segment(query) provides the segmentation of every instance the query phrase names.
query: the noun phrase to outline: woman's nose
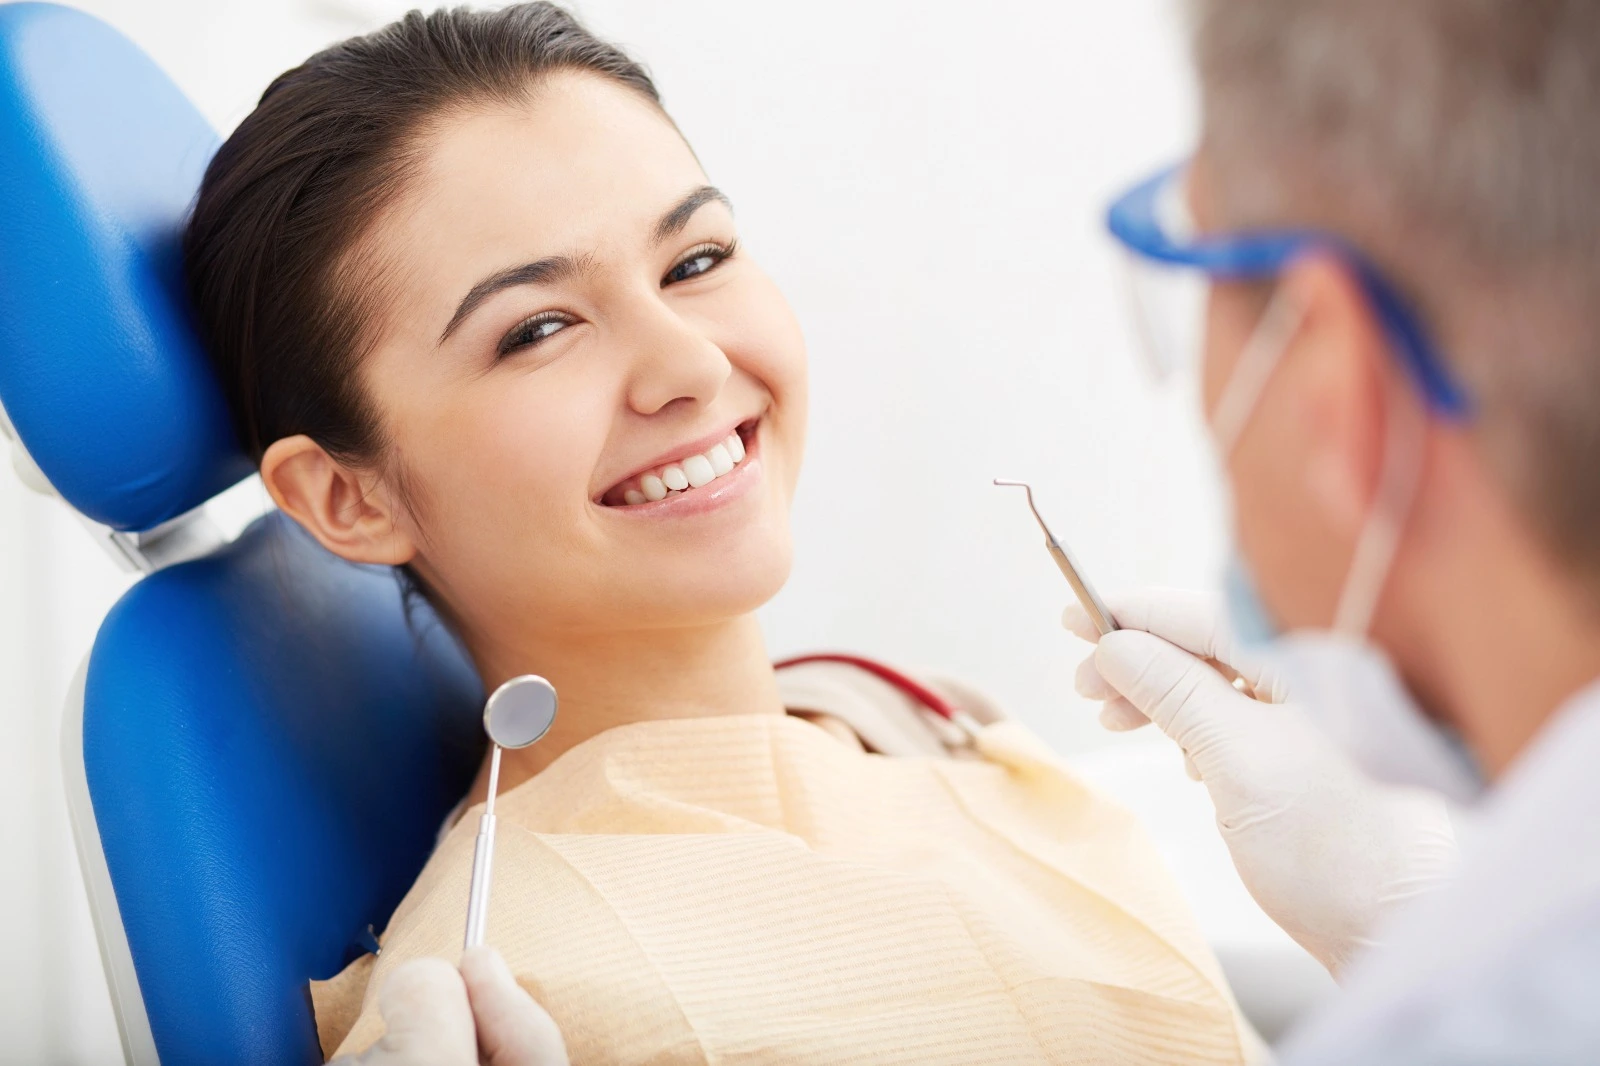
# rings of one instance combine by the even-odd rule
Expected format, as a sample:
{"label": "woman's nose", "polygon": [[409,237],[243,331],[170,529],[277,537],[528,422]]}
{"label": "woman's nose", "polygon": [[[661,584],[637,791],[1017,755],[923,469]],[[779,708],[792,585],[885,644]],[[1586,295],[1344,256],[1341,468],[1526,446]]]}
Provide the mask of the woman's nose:
{"label": "woman's nose", "polygon": [[659,304],[648,312],[638,329],[628,397],[630,406],[640,414],[652,415],[674,403],[686,400],[695,405],[707,404],[714,400],[732,374],[732,365],[723,350],[707,335],[669,307]]}

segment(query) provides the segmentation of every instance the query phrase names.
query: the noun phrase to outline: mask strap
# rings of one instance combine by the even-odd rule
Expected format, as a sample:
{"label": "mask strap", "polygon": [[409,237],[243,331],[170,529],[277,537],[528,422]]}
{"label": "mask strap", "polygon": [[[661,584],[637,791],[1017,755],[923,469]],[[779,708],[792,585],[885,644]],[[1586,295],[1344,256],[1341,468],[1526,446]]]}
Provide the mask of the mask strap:
{"label": "mask strap", "polygon": [[1372,506],[1364,520],[1337,605],[1332,631],[1358,640],[1366,636],[1391,567],[1420,479],[1424,451],[1426,419],[1401,388],[1389,383],[1384,456],[1377,493]]}
{"label": "mask strap", "polygon": [[1242,351],[1219,400],[1211,428],[1218,455],[1226,460],[1234,449],[1280,359],[1304,320],[1305,308],[1281,287],[1274,294],[1259,324]]}

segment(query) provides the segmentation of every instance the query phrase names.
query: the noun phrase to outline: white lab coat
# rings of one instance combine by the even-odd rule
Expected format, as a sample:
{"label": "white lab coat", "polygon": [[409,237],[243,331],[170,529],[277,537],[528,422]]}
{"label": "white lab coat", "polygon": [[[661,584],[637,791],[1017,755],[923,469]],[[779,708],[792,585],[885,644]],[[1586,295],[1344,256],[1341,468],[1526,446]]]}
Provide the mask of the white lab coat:
{"label": "white lab coat", "polygon": [[1471,816],[1459,877],[1449,886],[1394,915],[1377,936],[1381,945],[1356,960],[1345,976],[1342,994],[1292,1034],[1279,1051],[1281,1066],[1441,1066],[1445,1064],[1600,1064],[1600,681],[1570,699]]}

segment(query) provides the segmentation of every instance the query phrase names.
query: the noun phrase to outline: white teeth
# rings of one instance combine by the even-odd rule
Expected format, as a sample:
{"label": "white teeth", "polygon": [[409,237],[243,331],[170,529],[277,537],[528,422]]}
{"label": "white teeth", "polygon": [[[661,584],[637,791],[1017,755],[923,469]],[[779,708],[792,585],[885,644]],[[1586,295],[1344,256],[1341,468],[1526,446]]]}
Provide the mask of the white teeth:
{"label": "white teeth", "polygon": [[624,490],[622,495],[626,505],[635,506],[647,502],[655,502],[692,487],[697,488],[729,473],[746,458],[747,448],[736,430],[703,454],[692,456],[663,468],[657,473],[648,473],[641,476],[637,484]]}
{"label": "white teeth", "polygon": [[690,486],[697,488],[709,483],[717,476],[713,467],[709,460],[703,454],[690,457],[683,462],[683,470]]}

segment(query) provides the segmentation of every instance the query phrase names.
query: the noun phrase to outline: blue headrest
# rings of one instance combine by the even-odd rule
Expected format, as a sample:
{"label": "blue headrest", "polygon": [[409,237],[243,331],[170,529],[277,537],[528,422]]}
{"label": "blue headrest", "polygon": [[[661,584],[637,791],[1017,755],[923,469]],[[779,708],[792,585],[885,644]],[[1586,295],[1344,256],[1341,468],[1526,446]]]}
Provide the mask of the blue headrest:
{"label": "blue headrest", "polygon": [[120,530],[144,530],[195,507],[251,472],[233,434],[224,402],[190,324],[181,273],[180,229],[218,139],[205,120],[151,60],[118,33],[86,14],[50,3],[0,4],[0,402],[36,463],[66,500],[85,515]]}
{"label": "blue headrest", "polygon": [[430,853],[441,820],[470,784],[483,752],[480,684],[462,653],[423,607],[408,624],[392,572],[338,561],[283,515],[274,512],[218,554],[156,572],[135,585],[108,615],[95,641],[86,678],[83,727],[85,769],[100,837],[158,1052],[163,1064],[322,1062],[305,982],[331,976],[360,954],[359,939],[369,922],[380,932]]}

